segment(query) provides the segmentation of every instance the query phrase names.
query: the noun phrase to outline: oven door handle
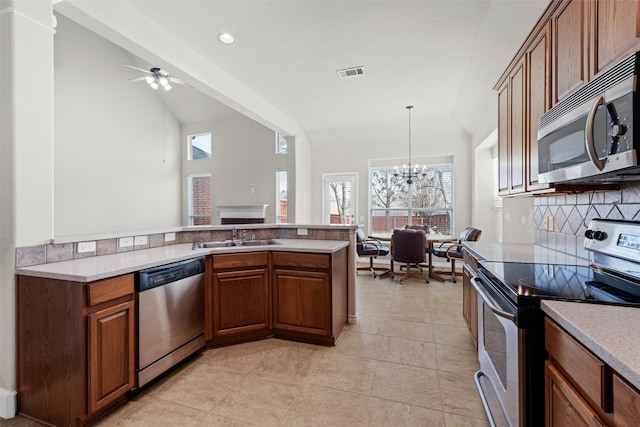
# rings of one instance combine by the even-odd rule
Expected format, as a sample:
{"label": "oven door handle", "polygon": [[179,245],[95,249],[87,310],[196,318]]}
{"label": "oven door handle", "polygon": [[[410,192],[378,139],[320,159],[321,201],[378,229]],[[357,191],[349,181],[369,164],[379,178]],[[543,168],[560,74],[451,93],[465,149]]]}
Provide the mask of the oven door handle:
{"label": "oven door handle", "polygon": [[596,151],[594,137],[594,122],[596,113],[599,106],[604,104],[605,101],[603,96],[599,96],[595,101],[587,118],[585,129],[585,143],[587,152],[589,157],[598,170],[602,171],[605,165],[605,160],[600,160]]}
{"label": "oven door handle", "polygon": [[482,286],[479,279],[476,277],[471,278],[471,283],[482,299],[496,315],[497,315],[511,321],[515,321],[515,315],[504,310],[500,308],[497,304],[486,292]]}

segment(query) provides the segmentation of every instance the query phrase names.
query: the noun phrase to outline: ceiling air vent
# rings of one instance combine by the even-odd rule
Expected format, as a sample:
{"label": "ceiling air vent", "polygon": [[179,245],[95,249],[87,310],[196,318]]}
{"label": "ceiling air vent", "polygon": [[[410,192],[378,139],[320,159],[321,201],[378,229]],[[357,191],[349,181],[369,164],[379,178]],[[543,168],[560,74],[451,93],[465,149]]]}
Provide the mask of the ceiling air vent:
{"label": "ceiling air vent", "polygon": [[342,78],[347,78],[360,76],[364,74],[364,68],[361,66],[356,66],[358,67],[354,67],[338,70],[336,71],[339,77]]}

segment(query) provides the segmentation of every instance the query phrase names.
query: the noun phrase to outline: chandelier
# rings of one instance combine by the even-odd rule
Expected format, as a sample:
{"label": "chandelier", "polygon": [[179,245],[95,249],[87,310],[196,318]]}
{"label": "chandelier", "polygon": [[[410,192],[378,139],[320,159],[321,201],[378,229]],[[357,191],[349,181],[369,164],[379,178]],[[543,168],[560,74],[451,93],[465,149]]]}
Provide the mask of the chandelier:
{"label": "chandelier", "polygon": [[408,164],[402,166],[400,169],[396,166],[394,167],[394,171],[393,175],[396,180],[401,181],[405,181],[409,185],[410,185],[417,181],[425,179],[426,175],[424,165],[421,170],[419,165],[412,165],[411,158],[411,110],[414,106],[405,106],[409,113],[409,131],[408,135],[409,147],[409,153]]}

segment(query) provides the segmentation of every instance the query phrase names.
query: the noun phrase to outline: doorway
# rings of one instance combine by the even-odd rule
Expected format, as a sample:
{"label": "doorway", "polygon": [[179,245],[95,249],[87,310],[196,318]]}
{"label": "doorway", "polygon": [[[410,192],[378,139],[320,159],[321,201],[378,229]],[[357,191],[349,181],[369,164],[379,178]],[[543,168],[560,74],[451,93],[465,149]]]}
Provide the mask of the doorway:
{"label": "doorway", "polygon": [[354,224],[357,217],[357,173],[343,173],[339,174],[323,174],[323,209],[322,220],[323,224]]}

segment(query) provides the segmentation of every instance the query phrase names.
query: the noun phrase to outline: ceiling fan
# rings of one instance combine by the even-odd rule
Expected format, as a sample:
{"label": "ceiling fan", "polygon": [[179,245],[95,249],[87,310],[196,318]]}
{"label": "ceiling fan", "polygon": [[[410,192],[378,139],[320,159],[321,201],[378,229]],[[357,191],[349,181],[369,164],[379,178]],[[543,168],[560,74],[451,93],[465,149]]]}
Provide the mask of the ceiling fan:
{"label": "ceiling fan", "polygon": [[156,67],[147,70],[126,64],[122,64],[125,66],[147,74],[137,78],[130,79],[131,82],[145,81],[155,90],[162,86],[167,92],[172,89],[171,83],[181,84],[184,85],[185,83],[160,68]]}

